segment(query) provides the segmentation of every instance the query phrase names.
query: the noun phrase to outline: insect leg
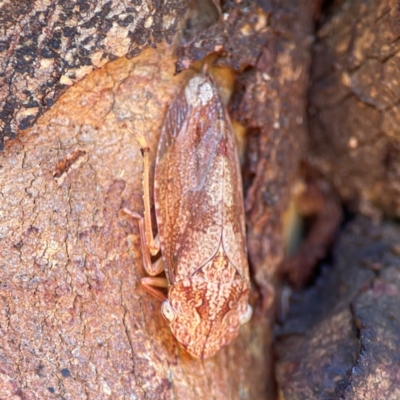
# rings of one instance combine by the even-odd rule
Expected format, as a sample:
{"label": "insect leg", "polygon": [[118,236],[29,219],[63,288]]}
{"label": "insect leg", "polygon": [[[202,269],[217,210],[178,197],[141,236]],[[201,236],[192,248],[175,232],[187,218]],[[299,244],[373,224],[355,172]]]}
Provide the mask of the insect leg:
{"label": "insect leg", "polygon": [[163,301],[167,299],[167,296],[161,291],[156,289],[155,287],[166,288],[168,287],[168,283],[166,279],[167,278],[151,277],[146,277],[141,279],[141,283],[144,289],[150,294],[160,300]]}
{"label": "insect leg", "polygon": [[[155,255],[159,252],[160,248],[159,240],[155,239],[153,235],[152,224],[151,220],[150,193],[149,177],[150,175],[149,158],[148,153],[151,151],[144,136],[135,132],[132,132],[138,140],[140,145],[140,149],[143,159],[143,190],[144,212],[144,225],[145,243],[146,243],[151,255]],[[125,210],[128,214],[136,218],[143,218],[136,213],[129,212],[128,210]],[[126,129],[127,127],[125,123],[121,126]]]}
{"label": "insect leg", "polygon": [[[145,230],[145,225],[144,218],[137,213],[124,208],[124,212],[133,217],[139,220],[139,227],[141,243],[142,254],[143,260],[143,266],[147,273],[152,276],[158,275],[160,273],[165,269],[162,262],[162,257],[153,263],[151,260],[151,255],[148,247],[146,243]],[[154,240],[157,245],[159,242],[158,235]]]}
{"label": "insect leg", "polygon": [[148,153],[150,152],[150,148],[148,147],[146,139],[141,135],[137,135],[139,142],[141,146],[141,151],[143,158],[143,189],[144,211],[144,232],[146,240],[147,245],[149,249],[151,255],[156,255],[160,249],[160,245],[159,240],[155,239],[153,235],[152,225],[151,218],[150,195],[149,174],[150,170]]}
{"label": "insect leg", "polygon": [[[156,298],[162,301],[166,300],[167,296],[161,291],[154,288],[154,287],[167,288],[168,286],[168,282],[166,278],[154,277],[164,270],[164,266],[161,258],[160,258],[152,264],[149,248],[146,243],[145,233],[144,218],[138,214],[125,209],[124,210],[126,213],[139,220],[139,225],[141,244],[143,263],[144,268],[151,277],[145,277],[141,279],[141,283],[146,292],[147,292]],[[158,242],[158,235],[155,240]]]}

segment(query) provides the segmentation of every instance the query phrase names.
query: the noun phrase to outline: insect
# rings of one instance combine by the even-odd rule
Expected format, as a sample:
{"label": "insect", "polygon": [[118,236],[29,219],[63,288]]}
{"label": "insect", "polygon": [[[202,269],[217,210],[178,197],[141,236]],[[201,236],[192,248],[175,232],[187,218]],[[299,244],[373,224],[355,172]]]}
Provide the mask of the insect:
{"label": "insect", "polygon": [[[253,311],[247,300],[250,286],[246,244],[242,185],[239,161],[231,123],[211,77],[198,74],[191,78],[172,103],[166,115],[160,137],[156,160],[154,183],[154,198],[158,235],[153,237],[150,209],[148,148],[144,137],[140,138],[144,163],[144,216],[139,220],[144,266],[150,277],[142,278],[142,283],[147,291],[163,301],[161,310],[178,342],[192,355],[202,359],[211,356],[237,336],[241,325],[249,321]],[[150,258],[161,250],[162,257],[153,264]],[[155,277],[165,269],[166,278]],[[168,288],[167,298],[160,288]]]}

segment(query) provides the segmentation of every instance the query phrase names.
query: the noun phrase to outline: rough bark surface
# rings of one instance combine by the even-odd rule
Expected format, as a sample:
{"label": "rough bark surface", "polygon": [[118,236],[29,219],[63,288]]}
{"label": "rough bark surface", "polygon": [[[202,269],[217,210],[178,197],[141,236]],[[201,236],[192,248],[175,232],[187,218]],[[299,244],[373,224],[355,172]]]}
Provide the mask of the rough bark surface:
{"label": "rough bark surface", "polygon": [[248,129],[247,158],[244,174],[244,183],[247,193],[245,206],[247,211],[248,225],[248,241],[250,261],[254,266],[254,278],[263,296],[264,309],[267,309],[274,297],[274,277],[284,257],[282,227],[284,213],[288,207],[291,189],[296,178],[299,160],[305,145],[305,103],[310,55],[305,51],[311,44],[311,38],[313,1],[297,3],[276,2],[272,8],[271,21],[271,34],[261,52],[255,68],[247,68],[245,72],[238,77],[230,107],[231,115]]}
{"label": "rough bark surface", "polygon": [[161,125],[168,105],[187,77],[186,72],[174,77],[175,65],[174,49],[165,45],[155,50],[147,50],[132,60],[118,59],[94,71],[72,87],[28,130],[15,139],[7,141],[0,159],[0,255],[0,302],[0,399],[102,398],[123,399],[272,399],[271,313],[263,313],[273,300],[274,286],[273,276],[282,260],[282,214],[289,201],[290,187],[295,175],[305,135],[304,124],[312,8],[308,2],[291,2],[261,5],[260,12],[271,38],[262,48],[256,63],[239,76],[230,108],[234,119],[250,130],[245,177],[250,259],[252,265],[254,317],[235,341],[212,358],[204,361],[194,360],[178,346],[160,312],[160,303],[145,293],[139,284],[143,272],[137,222],[123,212],[123,207],[142,213],[142,160],[139,144],[134,135],[119,126],[122,120],[135,131],[144,133],[154,156]]}
{"label": "rough bark surface", "polygon": [[277,379],[285,400],[340,399],[389,399],[394,400],[400,398],[400,376],[399,372],[400,352],[400,314],[398,305],[400,300],[400,266],[399,249],[400,226],[387,223],[381,226],[375,226],[367,219],[359,218],[346,228],[334,253],[337,260],[335,269],[327,269],[314,287],[294,297],[290,314],[280,333],[281,338],[278,347],[280,360],[277,365]]}
{"label": "rough bark surface", "polygon": [[164,2],[145,1],[97,0],[85,1],[71,0],[59,2],[55,1],[5,0],[0,6],[0,24],[2,31],[0,46],[0,150],[3,145],[4,138],[14,138],[18,130],[23,130],[31,126],[43,112],[50,108],[66,89],[84,77],[94,69],[103,66],[108,62],[122,56],[133,57],[146,48],[152,47],[164,40],[170,40],[175,32],[177,24],[187,9],[187,0],[175,0]]}
{"label": "rough bark surface", "polygon": [[371,205],[377,206],[389,215],[400,216],[400,136],[399,131],[400,73],[400,15],[398,2],[393,0],[355,0],[334,2],[331,13],[317,33],[317,39],[313,48],[312,85],[310,101],[310,138],[311,160],[331,181],[345,200],[353,204],[363,212],[371,212]]}
{"label": "rough bark surface", "polygon": [[[400,33],[398,1],[352,0],[339,0],[333,2],[320,22],[313,48],[309,113],[309,151],[307,158],[337,190],[341,198],[354,212],[368,214],[375,222],[359,216],[341,232],[339,242],[333,253],[331,268],[323,265],[321,275],[312,288],[293,294],[289,315],[279,330],[277,372],[277,378],[281,398],[287,400],[338,399],[399,399],[400,375],[399,370],[400,338],[400,315],[398,306],[400,299],[400,227],[392,222],[378,223],[382,213],[392,217],[400,216],[400,162],[399,109]],[[294,261],[304,269],[307,263],[301,252]],[[329,221],[325,221],[324,228],[329,227]],[[310,250],[304,256],[313,255]]]}

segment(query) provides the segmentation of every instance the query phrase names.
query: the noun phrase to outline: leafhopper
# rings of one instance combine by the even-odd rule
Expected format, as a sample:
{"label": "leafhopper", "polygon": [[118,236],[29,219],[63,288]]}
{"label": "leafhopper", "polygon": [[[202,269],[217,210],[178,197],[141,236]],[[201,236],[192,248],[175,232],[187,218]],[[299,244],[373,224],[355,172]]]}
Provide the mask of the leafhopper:
{"label": "leafhopper", "polygon": [[[142,278],[142,283],[146,290],[163,301],[161,310],[178,342],[193,356],[203,359],[211,356],[237,336],[241,325],[251,319],[252,309],[248,302],[250,283],[246,244],[242,183],[239,159],[230,119],[211,77],[198,73],[190,79],[173,101],[166,115],[159,142],[155,168],[154,187],[154,200],[158,234],[154,238],[151,223],[148,149],[144,137],[140,137],[144,162],[144,217],[136,216],[139,220],[144,266],[150,277]],[[153,264],[150,258],[161,250],[162,257]],[[155,277],[164,270],[166,278]],[[168,289],[167,297],[160,288]]]}

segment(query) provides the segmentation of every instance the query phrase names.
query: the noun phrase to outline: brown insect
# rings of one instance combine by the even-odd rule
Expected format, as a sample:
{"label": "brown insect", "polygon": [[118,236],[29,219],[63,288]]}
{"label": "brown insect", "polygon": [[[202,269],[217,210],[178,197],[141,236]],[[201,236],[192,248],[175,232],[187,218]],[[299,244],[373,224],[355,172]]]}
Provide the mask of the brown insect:
{"label": "brown insect", "polygon": [[[143,218],[134,213],[139,220],[144,266],[151,277],[142,278],[142,283],[147,291],[163,301],[161,310],[176,338],[189,353],[198,358],[210,357],[237,336],[240,326],[251,318],[253,308],[247,303],[250,284],[246,247],[242,185],[239,161],[234,136],[229,117],[221,101],[211,78],[203,75],[195,75],[177,96],[167,112],[159,143],[155,169],[154,196],[158,235],[153,238],[150,210],[148,148],[144,138],[140,137],[144,159],[144,196],[145,212]],[[162,257],[152,265],[151,255],[156,255],[161,248]],[[165,270],[166,278],[154,277]],[[168,289],[168,297],[160,290],[155,287]]]}

